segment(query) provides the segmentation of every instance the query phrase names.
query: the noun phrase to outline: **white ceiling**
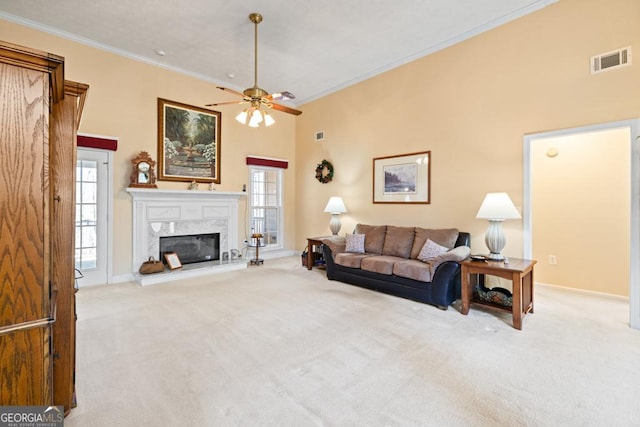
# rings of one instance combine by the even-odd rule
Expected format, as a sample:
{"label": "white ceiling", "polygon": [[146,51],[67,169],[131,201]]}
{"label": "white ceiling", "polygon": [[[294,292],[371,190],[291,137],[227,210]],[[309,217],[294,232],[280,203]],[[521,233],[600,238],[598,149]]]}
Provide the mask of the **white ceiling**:
{"label": "white ceiling", "polygon": [[[298,106],[390,69],[419,58],[549,5],[557,0],[253,0],[137,0],[131,1],[109,0],[0,0],[0,17],[116,53],[185,73],[240,91],[254,85],[254,28],[247,15],[258,11],[265,18],[258,28],[258,85],[269,92],[288,90],[297,96],[287,105]],[[212,87],[211,102],[225,101],[230,97]],[[159,56],[156,50],[163,50],[167,55]]]}

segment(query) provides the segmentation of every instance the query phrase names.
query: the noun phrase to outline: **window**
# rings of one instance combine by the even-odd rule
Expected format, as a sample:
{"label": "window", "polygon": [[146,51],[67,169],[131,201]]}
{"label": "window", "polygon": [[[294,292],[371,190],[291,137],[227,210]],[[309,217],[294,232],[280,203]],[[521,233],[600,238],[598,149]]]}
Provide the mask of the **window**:
{"label": "window", "polygon": [[252,233],[259,233],[263,235],[262,243],[268,248],[283,248],[282,223],[283,225],[282,202],[282,169],[263,167],[250,167],[250,204],[249,208],[250,214],[250,225]]}
{"label": "window", "polygon": [[97,168],[98,162],[91,160],[78,160],[77,164],[76,181],[76,221],[75,228],[76,232],[75,243],[75,267],[80,270],[93,269],[97,268],[97,202],[98,204],[97,191],[98,186],[97,179],[98,173]]}

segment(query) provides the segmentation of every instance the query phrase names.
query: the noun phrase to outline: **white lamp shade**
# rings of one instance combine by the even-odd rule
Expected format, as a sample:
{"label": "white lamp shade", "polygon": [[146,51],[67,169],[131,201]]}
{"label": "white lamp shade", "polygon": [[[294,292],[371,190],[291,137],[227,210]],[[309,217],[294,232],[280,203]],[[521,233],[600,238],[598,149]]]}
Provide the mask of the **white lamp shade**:
{"label": "white lamp shade", "polygon": [[338,214],[347,212],[345,205],[341,197],[336,196],[332,196],[329,200],[324,210],[327,213]]}
{"label": "white lamp shade", "polygon": [[248,114],[248,109],[245,109],[235,117],[236,120],[242,124],[246,124],[246,122]]}
{"label": "white lamp shade", "polygon": [[516,219],[522,218],[519,213],[507,193],[488,193],[485,198],[475,218],[495,220]]}
{"label": "white lamp shade", "polygon": [[265,126],[270,126],[275,123],[275,121],[271,115],[266,111],[263,111],[263,114]]}

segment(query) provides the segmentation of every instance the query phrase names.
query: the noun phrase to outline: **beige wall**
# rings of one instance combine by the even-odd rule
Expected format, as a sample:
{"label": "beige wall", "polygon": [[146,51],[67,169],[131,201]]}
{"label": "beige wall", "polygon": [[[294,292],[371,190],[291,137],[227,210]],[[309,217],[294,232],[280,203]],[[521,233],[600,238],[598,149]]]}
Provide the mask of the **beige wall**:
{"label": "beige wall", "polygon": [[[521,212],[523,200],[523,135],[532,133],[640,117],[640,65],[636,63],[629,67],[594,75],[589,72],[590,56],[630,45],[636,52],[640,51],[640,2],[636,0],[563,0],[546,8],[434,54],[302,106],[304,113],[297,121],[297,182],[306,197],[299,197],[296,205],[297,223],[297,246],[302,247],[304,236],[328,234],[329,215],[321,211],[331,195],[342,195],[349,213],[342,215],[343,231],[351,231],[356,222],[437,227],[455,226],[472,234],[472,252],[485,252],[484,235],[488,223],[474,218],[486,192],[507,191]],[[430,149],[432,156],[431,205],[372,205],[372,158]],[[522,221],[504,222],[507,243],[504,253],[509,256],[523,256]],[[331,161],[335,168],[334,182],[322,185],[314,179],[314,168],[323,158]],[[324,129],[325,141],[313,142],[313,133]]]}
{"label": "beige wall", "polygon": [[[539,261],[536,270],[536,280],[545,283],[628,296],[629,292],[630,220],[631,171],[630,128],[618,128],[610,130],[536,139],[531,143],[532,231],[533,257]],[[552,148],[558,153],[555,157],[546,155]],[[550,264],[549,255],[555,256],[557,264]]]}
{"label": "beige wall", "polygon": [[[238,191],[247,180],[244,155],[257,154],[293,160],[285,175],[286,247],[302,250],[307,236],[328,234],[329,214],[322,213],[329,196],[342,195],[349,211],[342,216],[344,234],[358,222],[435,227],[455,226],[473,234],[472,251],[485,251],[483,238],[487,223],[474,217],[486,192],[507,191],[520,210],[523,202],[523,138],[525,134],[640,117],[640,65],[591,76],[589,72],[589,56],[630,45],[637,51],[640,47],[640,3],[636,0],[563,0],[544,9],[439,52],[300,107],[305,113],[297,118],[276,112],[277,126],[257,131],[234,123],[235,107],[226,107],[223,111],[221,191]],[[156,154],[156,98],[161,97],[193,105],[233,99],[215,89],[212,84],[0,20],[0,39],[66,56],[66,77],[92,85],[81,125],[82,132],[120,137],[114,168],[115,275],[129,273],[131,249],[131,206],[129,196],[123,190],[128,183],[129,161],[140,149]],[[431,205],[372,205],[372,158],[431,150]],[[504,224],[507,237],[506,255],[522,256],[522,221],[508,221]],[[334,182],[322,185],[314,179],[315,166],[325,158],[335,166]],[[314,142],[313,134],[320,129],[326,133],[324,142]],[[161,182],[163,188],[184,188],[181,184]]]}
{"label": "beige wall", "polygon": [[[235,99],[216,89],[214,84],[104,51],[8,22],[0,20],[0,39],[64,56],[66,79],[87,83],[90,87],[80,128],[80,132],[117,137],[119,141],[113,168],[114,201],[113,205],[114,251],[114,276],[131,273],[131,243],[132,223],[131,198],[124,190],[129,184],[130,161],[141,150],[148,151],[157,161],[157,98],[164,98],[196,106],[203,106],[208,103]],[[238,111],[238,106],[222,107],[221,166],[221,184],[217,186],[217,191],[241,191],[242,185],[248,183],[248,170],[245,164],[246,155],[260,155],[287,159],[291,161],[289,169],[285,171],[286,235],[285,247],[294,247],[295,218],[295,164],[293,156],[295,149],[295,122],[293,117],[279,112],[273,113],[277,123],[268,129],[254,129],[238,124],[233,118]],[[186,189],[188,183],[158,182],[159,188]],[[242,214],[239,224],[244,224],[245,205],[239,209]],[[238,247],[245,237],[241,230]]]}

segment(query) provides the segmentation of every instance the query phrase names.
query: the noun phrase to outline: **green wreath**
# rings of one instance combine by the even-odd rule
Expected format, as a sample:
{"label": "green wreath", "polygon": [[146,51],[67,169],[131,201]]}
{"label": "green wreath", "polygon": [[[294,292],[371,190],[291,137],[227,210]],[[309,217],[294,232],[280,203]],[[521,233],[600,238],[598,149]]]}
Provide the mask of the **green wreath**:
{"label": "green wreath", "polygon": [[[316,174],[315,177],[320,183],[325,184],[331,181],[333,177],[334,171],[333,165],[329,162],[327,160],[323,160],[320,164],[318,164],[315,170]],[[324,172],[326,168],[326,173]]]}

